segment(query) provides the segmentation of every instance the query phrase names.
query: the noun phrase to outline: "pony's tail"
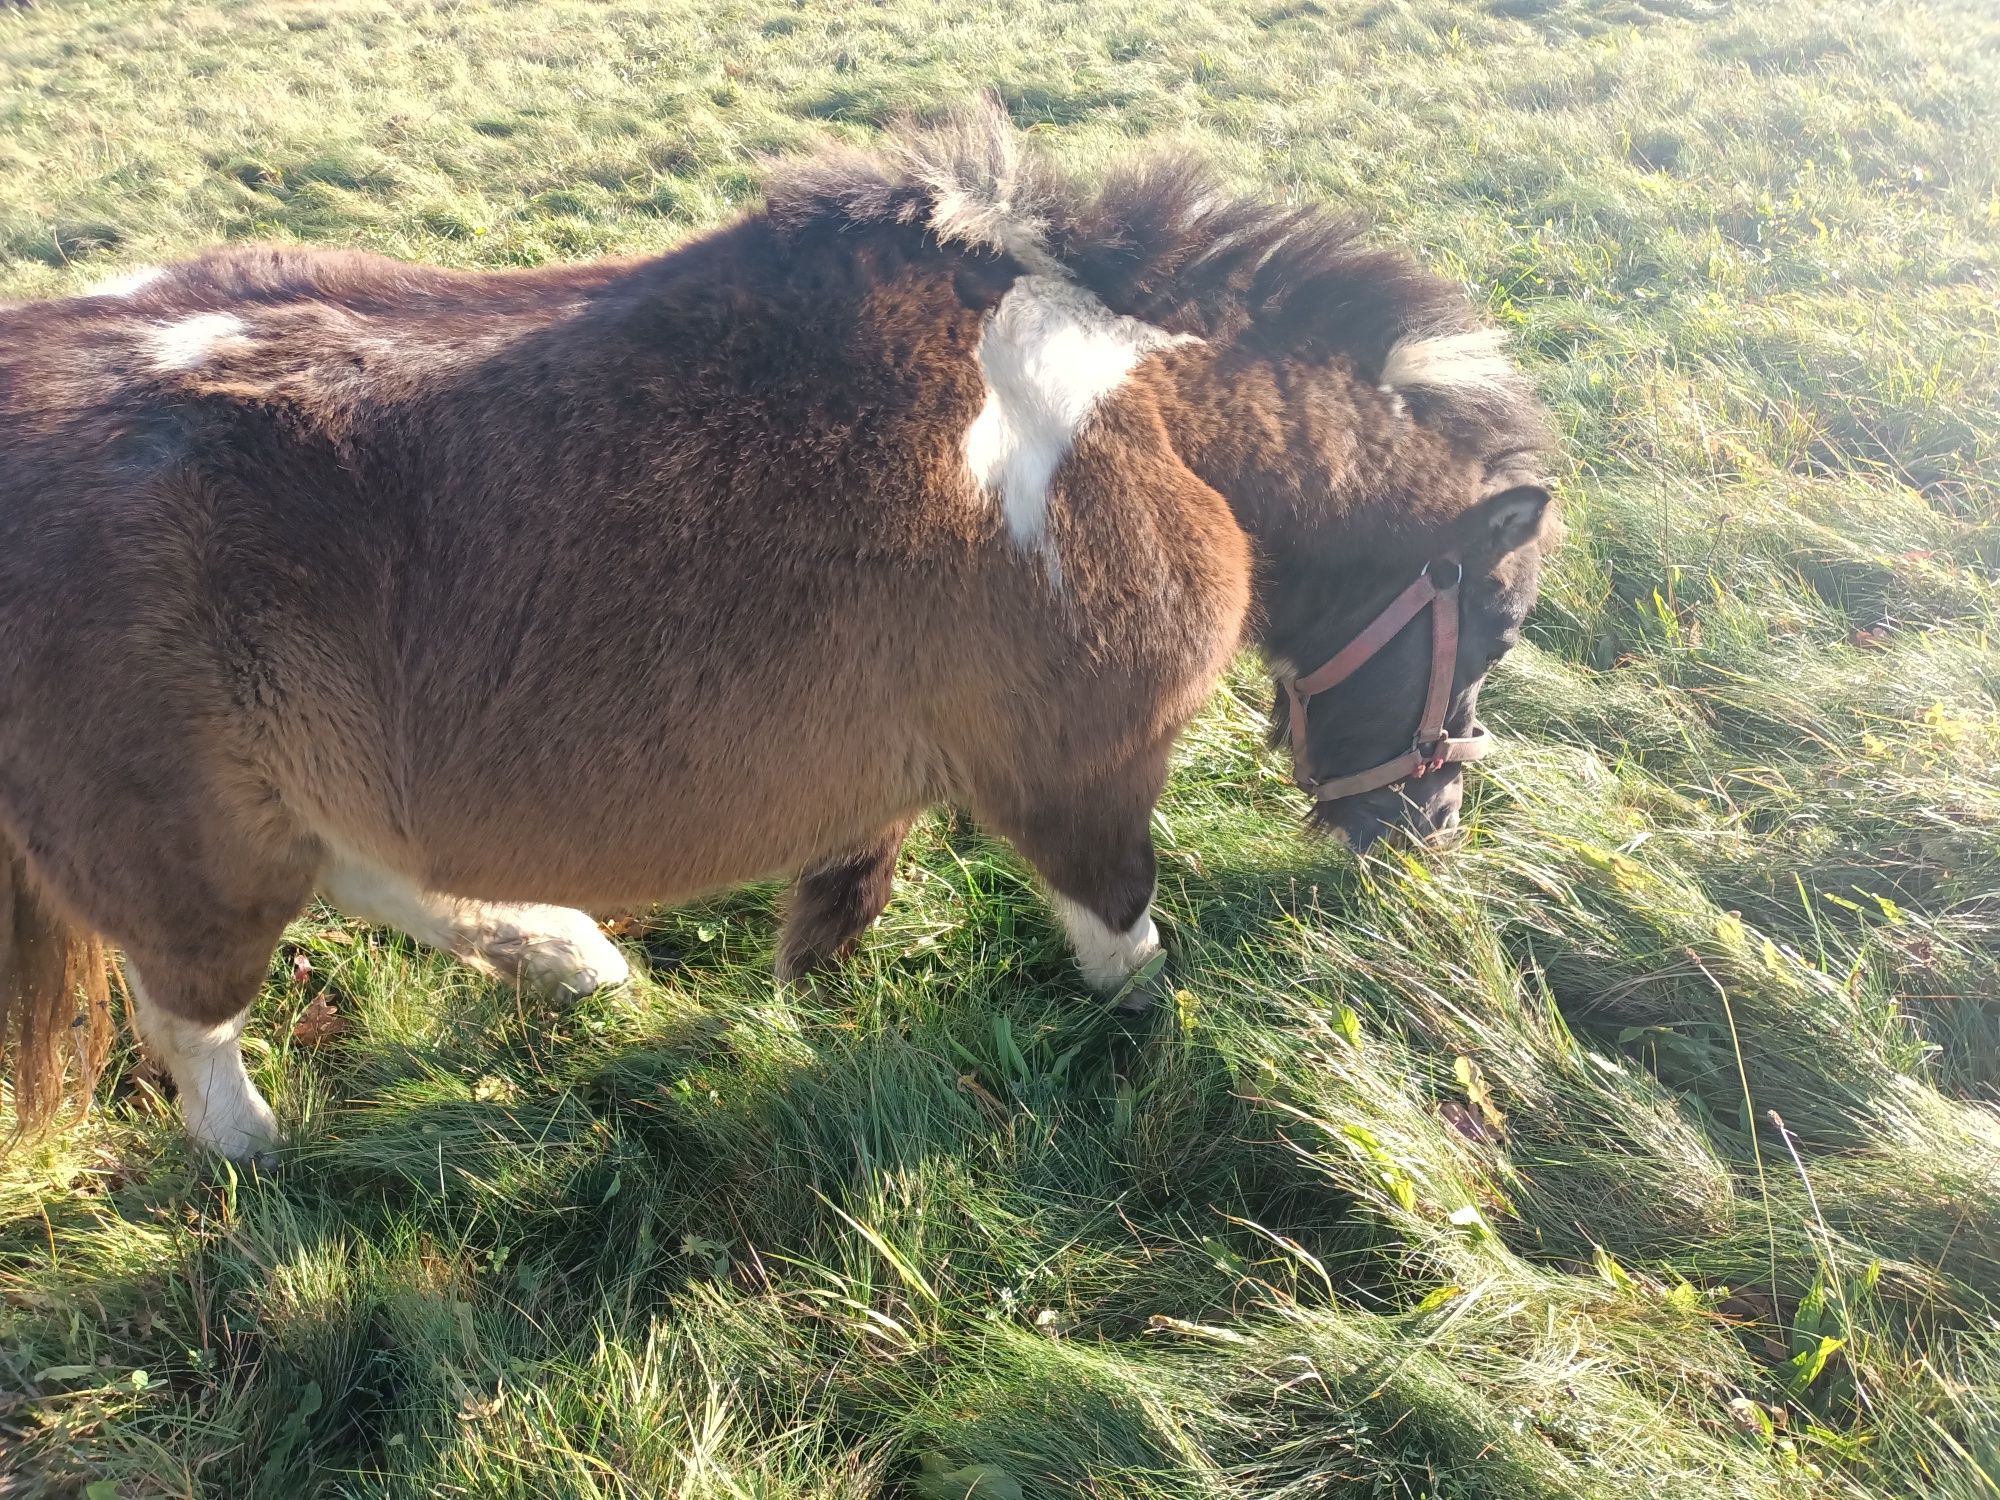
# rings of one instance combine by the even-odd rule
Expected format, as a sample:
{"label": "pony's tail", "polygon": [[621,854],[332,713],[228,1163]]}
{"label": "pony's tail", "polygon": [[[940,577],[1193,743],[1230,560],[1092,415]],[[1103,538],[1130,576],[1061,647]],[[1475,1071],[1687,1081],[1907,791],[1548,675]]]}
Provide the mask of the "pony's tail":
{"label": "pony's tail", "polygon": [[[13,1100],[15,1135],[41,1131],[55,1119],[69,1086],[86,1102],[110,1052],[113,1030],[107,979],[107,953],[99,937],[68,922],[39,892],[22,854],[5,832],[0,830],[0,1076]],[[0,1129],[0,1147],[10,1133]]]}

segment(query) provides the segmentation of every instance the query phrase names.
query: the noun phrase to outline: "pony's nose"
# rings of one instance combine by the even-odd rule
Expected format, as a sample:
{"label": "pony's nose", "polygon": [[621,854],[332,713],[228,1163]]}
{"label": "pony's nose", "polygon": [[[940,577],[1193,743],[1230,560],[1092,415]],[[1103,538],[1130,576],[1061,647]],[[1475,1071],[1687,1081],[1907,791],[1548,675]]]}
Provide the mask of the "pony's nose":
{"label": "pony's nose", "polygon": [[1318,806],[1314,818],[1321,830],[1360,854],[1386,836],[1400,836],[1422,844],[1442,838],[1457,826],[1463,794],[1463,777],[1458,766],[1430,777]]}

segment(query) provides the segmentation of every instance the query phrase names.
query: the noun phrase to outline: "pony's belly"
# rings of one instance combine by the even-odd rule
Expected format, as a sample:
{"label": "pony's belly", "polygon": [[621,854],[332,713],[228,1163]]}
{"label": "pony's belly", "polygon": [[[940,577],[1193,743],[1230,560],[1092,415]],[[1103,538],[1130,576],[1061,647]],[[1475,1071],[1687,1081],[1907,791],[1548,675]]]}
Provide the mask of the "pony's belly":
{"label": "pony's belly", "polygon": [[558,804],[542,798],[492,808],[477,822],[454,818],[423,830],[415,873],[429,889],[488,900],[529,901],[599,910],[684,901],[749,880],[789,876],[825,856],[861,845],[926,799],[909,789],[882,785],[877,796],[855,796],[856,781],[848,781],[848,796],[820,798],[819,789],[744,781],[732,785],[620,795],[584,787]]}

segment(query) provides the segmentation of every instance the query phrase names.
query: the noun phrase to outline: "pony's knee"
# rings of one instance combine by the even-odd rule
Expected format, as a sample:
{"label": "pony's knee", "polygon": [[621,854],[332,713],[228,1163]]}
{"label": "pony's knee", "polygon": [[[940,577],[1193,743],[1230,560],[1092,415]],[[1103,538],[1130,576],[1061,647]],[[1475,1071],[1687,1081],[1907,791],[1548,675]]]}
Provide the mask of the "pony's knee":
{"label": "pony's knee", "polygon": [[872,856],[843,861],[800,877],[792,892],[780,941],[777,971],[779,979],[797,979],[817,968],[845,959],[886,907],[894,889],[893,852],[886,858]]}
{"label": "pony's knee", "polygon": [[794,980],[847,957],[888,904],[893,894],[897,856],[912,822],[906,817],[884,830],[870,846],[839,855],[803,872],[793,883],[781,935],[776,969],[779,980]]}

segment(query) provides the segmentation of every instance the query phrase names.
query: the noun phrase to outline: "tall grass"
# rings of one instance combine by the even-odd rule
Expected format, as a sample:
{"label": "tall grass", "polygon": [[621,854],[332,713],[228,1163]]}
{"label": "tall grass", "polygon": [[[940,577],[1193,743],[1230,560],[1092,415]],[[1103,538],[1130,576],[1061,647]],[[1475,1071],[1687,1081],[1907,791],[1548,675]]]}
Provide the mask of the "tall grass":
{"label": "tall grass", "polygon": [[[127,1055],[88,1116],[0,1175],[0,1494],[170,1495],[1416,1497],[2000,1497],[2000,657],[1993,651],[2000,416],[2000,22],[1976,5],[1722,6],[1695,0],[1271,0],[1268,4],[870,5],[52,0],[0,13],[0,294],[45,296],[221,238],[304,239],[474,266],[662,249],[754,201],[761,163],[990,83],[1064,160],[1096,166],[1158,139],[1194,142],[1247,185],[1350,204],[1489,299],[1560,414],[1568,539],[1529,635],[1489,690],[1503,752],[1480,774],[1459,848],[1357,861],[1312,842],[1258,727],[1265,695],[1247,662],[1186,739],[1158,824],[1172,997],[1139,1018],[1089,1004],[1020,862],[949,815],[919,826],[891,910],[847,970],[803,994],[768,980],[774,892],[758,888],[652,917],[625,940],[646,971],[628,991],[552,1011],[322,909],[294,927],[258,1010],[252,1065],[295,1139],[274,1176],[207,1171]],[[292,1022],[323,995],[347,1028],[315,1043]]]}

